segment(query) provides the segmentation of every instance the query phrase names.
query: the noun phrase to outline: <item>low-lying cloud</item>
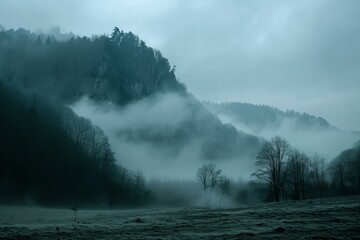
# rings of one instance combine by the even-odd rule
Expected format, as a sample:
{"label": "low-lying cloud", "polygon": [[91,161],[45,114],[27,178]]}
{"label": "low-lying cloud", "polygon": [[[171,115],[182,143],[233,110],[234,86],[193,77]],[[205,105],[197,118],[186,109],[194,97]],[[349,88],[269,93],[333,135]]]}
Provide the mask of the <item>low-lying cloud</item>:
{"label": "low-lying cloud", "polygon": [[[205,139],[201,136],[194,134],[189,137],[183,136],[190,133],[187,123],[192,120],[196,121],[200,118],[204,118],[202,111],[194,113],[194,103],[192,97],[173,93],[162,93],[129,104],[124,107],[120,107],[110,103],[97,103],[86,97],[77,102],[71,106],[76,113],[89,119],[95,124],[101,127],[110,140],[111,145],[119,164],[131,170],[141,170],[147,179],[170,180],[170,179],[185,180],[194,180],[196,176],[196,170],[205,162],[210,160],[203,155],[203,146]],[[242,178],[247,179],[254,170],[254,160],[244,156],[237,156],[223,160],[217,160],[216,164],[223,170],[224,174],[229,176],[234,179]]]}
{"label": "low-lying cloud", "polygon": [[342,151],[351,147],[360,137],[359,133],[331,128],[324,128],[315,125],[308,129],[300,128],[299,127],[296,119],[287,118],[280,120],[276,125],[272,124],[266,125],[259,129],[260,128],[255,129],[228,115],[224,114],[219,114],[218,117],[224,123],[230,123],[236,127],[239,131],[243,131],[254,135],[264,137],[265,139],[269,139],[274,136],[277,135],[281,136],[287,139],[292,146],[302,151],[311,156],[316,153],[318,153],[328,161],[330,161],[338,155]]}

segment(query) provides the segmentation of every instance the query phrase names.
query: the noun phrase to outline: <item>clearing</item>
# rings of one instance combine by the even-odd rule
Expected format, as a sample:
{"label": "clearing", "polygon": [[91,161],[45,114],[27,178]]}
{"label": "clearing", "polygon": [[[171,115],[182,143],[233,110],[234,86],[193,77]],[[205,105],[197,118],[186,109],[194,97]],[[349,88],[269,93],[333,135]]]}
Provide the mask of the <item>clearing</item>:
{"label": "clearing", "polygon": [[344,197],[273,203],[252,204],[232,209],[205,210],[200,208],[173,208],[130,210],[78,210],[77,215],[77,222],[74,221],[74,212],[69,209],[56,209],[28,207],[0,206],[0,239],[360,239],[360,196]]}

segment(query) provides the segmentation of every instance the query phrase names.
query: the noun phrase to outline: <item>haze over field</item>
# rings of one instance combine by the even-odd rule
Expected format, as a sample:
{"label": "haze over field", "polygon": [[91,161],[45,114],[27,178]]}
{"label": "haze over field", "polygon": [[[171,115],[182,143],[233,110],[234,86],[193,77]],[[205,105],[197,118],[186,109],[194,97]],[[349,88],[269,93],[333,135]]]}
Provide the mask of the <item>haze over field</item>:
{"label": "haze over field", "polygon": [[355,239],[360,235],[360,204],[360,0],[253,0],[249,1],[227,0],[106,0],[102,1],[0,0],[0,239],[11,239],[139,239],[150,238],[173,239]]}
{"label": "haze over field", "polygon": [[246,102],[276,106],[283,110],[292,109],[323,117],[339,128],[350,130],[360,130],[360,109],[357,105],[360,101],[360,57],[360,2],[356,0],[340,1],[333,0],[277,1],[228,1],[202,0],[196,1],[168,0],[149,1],[145,0],[131,1],[108,0],[104,1],[44,1],[40,0],[24,1],[2,0],[0,4],[0,23],[9,28],[24,27],[35,31],[39,29],[46,30],[59,24],[65,32],[72,31],[76,34],[89,36],[106,33],[115,25],[126,31],[131,31],[137,34],[151,46],[161,50],[177,68],[177,75],[188,87],[189,91],[201,100]]}
{"label": "haze over field", "polygon": [[[221,203],[223,195],[228,207],[237,202],[258,201],[265,198],[273,200],[272,191],[264,191],[275,182],[266,183],[272,173],[263,169],[274,169],[266,165],[277,158],[278,170],[283,179],[275,184],[283,192],[282,199],[293,198],[317,197],[357,193],[359,170],[357,163],[359,151],[359,132],[341,130],[323,118],[291,110],[284,112],[274,107],[244,103],[221,103],[201,102],[176,78],[176,69],[160,52],[146,45],[138,36],[115,27],[109,37],[104,35],[91,38],[77,37],[72,34],[61,34],[57,28],[52,30],[53,35],[34,33],[24,29],[1,29],[0,36],[0,70],[0,89],[2,133],[1,139],[4,157],[0,189],[8,200],[24,201],[28,198],[32,201],[47,204],[66,204],[74,201],[89,204],[128,206],[149,203],[184,205],[202,202],[199,193],[201,186],[196,180],[201,179],[200,170],[209,171],[219,178],[211,182],[210,194],[204,186],[207,207],[213,207],[210,203],[211,194]],[[61,168],[67,174],[55,177]],[[280,201],[279,189],[275,201]],[[165,193],[175,190],[171,196]],[[18,151],[19,145],[24,151]]]}

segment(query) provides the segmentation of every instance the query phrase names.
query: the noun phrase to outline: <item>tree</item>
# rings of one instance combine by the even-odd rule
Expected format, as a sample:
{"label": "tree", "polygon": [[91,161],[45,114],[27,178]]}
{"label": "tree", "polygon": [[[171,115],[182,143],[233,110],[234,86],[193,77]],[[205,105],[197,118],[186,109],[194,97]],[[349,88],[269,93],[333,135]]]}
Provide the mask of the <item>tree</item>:
{"label": "tree", "polygon": [[221,179],[220,183],[219,181],[219,187],[221,191],[221,195],[219,203],[219,209],[221,206],[222,200],[224,195],[226,194],[226,195],[230,193],[230,179],[228,177],[224,176]]}
{"label": "tree", "polygon": [[293,192],[293,196],[294,200],[305,199],[305,185],[306,178],[308,171],[308,157],[303,153],[301,153],[297,150],[295,149],[291,151],[289,155],[289,159],[287,165],[287,173],[289,177],[289,182],[291,183]]}
{"label": "tree", "polygon": [[330,166],[329,169],[331,170],[332,174],[332,185],[336,187],[341,195],[345,195],[346,191],[345,186],[345,163],[341,157],[341,153],[339,156],[332,161]]}
{"label": "tree", "polygon": [[353,148],[342,151],[331,163],[329,169],[332,174],[332,183],[339,191],[340,195],[353,194],[360,193],[360,149],[359,145],[355,145]]}
{"label": "tree", "polygon": [[119,46],[124,36],[124,35],[123,31],[120,31],[118,27],[115,26],[111,35],[111,41],[117,46]]}
{"label": "tree", "polygon": [[51,41],[49,36],[48,36],[45,42],[45,45],[50,45]]}
{"label": "tree", "polygon": [[40,35],[39,35],[36,41],[35,45],[38,46],[42,46],[42,41]]}
{"label": "tree", "polygon": [[325,178],[325,172],[326,168],[325,163],[325,159],[320,157],[317,153],[310,159],[310,173],[312,185],[315,187],[317,197],[323,197],[324,195],[326,185]]}
{"label": "tree", "polygon": [[142,173],[138,170],[136,172],[133,177],[133,183],[134,199],[134,203],[136,203],[140,201],[141,199],[141,194],[143,191],[145,187],[145,179]]}
{"label": "tree", "polygon": [[207,190],[209,187],[209,181],[210,175],[209,173],[207,164],[204,164],[199,168],[197,172],[197,176],[201,183],[204,190],[205,198],[205,204],[206,208],[208,206],[207,201]]}
{"label": "tree", "polygon": [[[215,164],[210,162],[210,163],[203,164],[198,170],[197,172],[197,176],[201,183],[204,190],[205,198],[205,203],[206,207],[210,208],[211,206],[211,195],[214,189],[221,180],[221,174],[222,170],[218,169],[217,169]],[[207,190],[210,189],[210,192]]]}
{"label": "tree", "polygon": [[360,141],[355,145],[354,152],[355,150],[353,161],[354,166],[354,170],[356,174],[357,178],[357,194],[360,194]]}
{"label": "tree", "polygon": [[252,175],[256,177],[260,180],[265,182],[269,187],[269,191],[272,202],[273,201],[279,202],[280,198],[280,194],[284,179],[283,176],[284,173],[283,168],[285,158],[289,151],[289,145],[287,141],[279,136],[275,136],[270,140],[265,142],[258,153],[257,158],[256,166],[258,167],[257,171]]}
{"label": "tree", "polygon": [[104,159],[104,155],[105,155],[107,150],[110,149],[110,145],[108,141],[108,139],[100,128],[96,126],[94,126],[92,130],[91,128],[91,133],[90,152],[93,164],[95,165],[97,173],[97,178],[99,178],[100,172],[101,162],[102,164],[101,160]]}

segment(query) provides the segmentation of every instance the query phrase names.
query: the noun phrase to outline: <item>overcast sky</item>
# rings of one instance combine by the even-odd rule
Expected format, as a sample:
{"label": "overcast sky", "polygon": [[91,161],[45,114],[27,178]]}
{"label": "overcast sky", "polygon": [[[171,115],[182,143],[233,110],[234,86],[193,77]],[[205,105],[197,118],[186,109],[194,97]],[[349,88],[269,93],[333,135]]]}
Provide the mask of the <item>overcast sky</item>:
{"label": "overcast sky", "polygon": [[159,49],[177,68],[177,75],[193,94],[201,100],[221,101],[236,101],[272,105],[284,110],[291,109],[308,112],[325,118],[340,128],[360,130],[360,0],[271,0],[150,0],[98,0],[61,0],[0,0],[0,23],[7,28],[16,28],[21,27],[33,30],[46,29],[58,25],[66,32],[71,31],[78,35],[109,34],[115,25],[121,29],[134,32],[150,46]]}

